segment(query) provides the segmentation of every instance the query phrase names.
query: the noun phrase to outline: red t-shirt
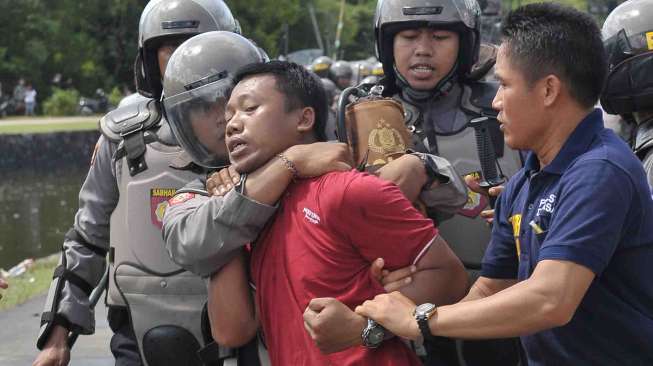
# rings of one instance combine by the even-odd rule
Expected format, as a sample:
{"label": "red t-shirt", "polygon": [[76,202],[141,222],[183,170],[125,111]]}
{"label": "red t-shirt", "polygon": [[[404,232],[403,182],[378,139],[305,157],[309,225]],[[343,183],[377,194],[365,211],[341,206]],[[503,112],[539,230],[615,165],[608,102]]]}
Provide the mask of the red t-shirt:
{"label": "red t-shirt", "polygon": [[372,261],[380,257],[384,258],[386,269],[395,270],[417,262],[437,234],[432,222],[420,214],[403,195],[397,186],[371,175],[351,171],[332,173],[316,178],[301,180],[291,185],[282,199],[278,213],[254,246],[251,264],[252,278],[257,288],[256,297],[261,321],[272,364],[276,366],[331,365],[422,365],[414,354],[398,337],[385,341],[378,349],[370,350],[360,346],[330,355],[322,355],[304,328],[303,313],[311,299],[319,297],[335,297],[352,309],[385,290],[371,277],[369,269]]}

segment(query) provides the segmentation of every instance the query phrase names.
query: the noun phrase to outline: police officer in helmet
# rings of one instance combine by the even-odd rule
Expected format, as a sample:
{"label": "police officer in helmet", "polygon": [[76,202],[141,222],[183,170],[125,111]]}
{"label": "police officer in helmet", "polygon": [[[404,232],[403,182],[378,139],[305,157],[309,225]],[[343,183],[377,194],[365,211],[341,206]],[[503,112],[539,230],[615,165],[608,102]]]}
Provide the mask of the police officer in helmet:
{"label": "police officer in helmet", "polygon": [[[174,133],[180,144],[196,163],[211,170],[223,167],[228,164],[228,155],[225,143],[225,108],[232,86],[232,77],[239,68],[248,64],[267,61],[267,55],[250,41],[235,33],[219,31],[205,33],[194,37],[182,44],[170,58],[163,83],[164,94],[163,103],[165,114]],[[211,220],[200,220],[202,225],[194,227],[195,236],[191,239],[195,244],[208,244],[207,248],[196,251],[203,258],[199,261],[188,261],[187,250],[179,246],[181,240],[167,240],[169,233],[165,228],[166,247],[172,258],[183,267],[203,277],[218,271],[233,257],[228,250],[237,250],[245,244],[254,241],[265,222],[274,212],[273,208],[239,196],[229,201],[217,197],[204,201],[206,175],[197,178],[180,189],[172,200],[176,203],[170,206],[166,218],[173,211],[203,201],[210,212]],[[267,363],[267,354],[255,338],[252,342],[246,340],[233,347],[241,347],[236,355],[238,365],[258,365]],[[225,290],[217,293],[234,301],[237,297]],[[194,240],[206,234],[211,236],[211,242]],[[192,225],[192,218],[183,223]],[[207,314],[211,317],[210,307]],[[240,220],[233,219],[240,215]],[[222,345],[225,340],[219,340]]]}
{"label": "police officer in helmet", "polygon": [[[481,160],[490,160],[500,175],[506,178],[514,174],[522,166],[520,153],[506,147],[491,103],[498,88],[497,83],[482,81],[483,75],[470,72],[479,59],[480,37],[480,7],[476,1],[460,0],[378,0],[374,26],[377,56],[382,63],[385,77],[379,83],[384,87],[383,94],[402,103],[408,128],[413,132],[413,146],[416,150],[440,155],[451,163],[459,175],[484,178],[481,169]],[[490,234],[491,229],[478,214],[489,205],[486,196],[470,191],[467,204],[451,218],[430,211],[428,215],[438,220],[440,232],[466,266],[472,277],[477,275]],[[487,351],[496,348],[496,344],[486,346],[473,344],[482,350],[466,352],[467,344],[457,343],[458,353],[469,364],[489,364],[508,365],[517,363],[517,349],[509,342],[497,360]],[[338,340],[313,328],[318,343],[326,349]],[[483,121],[483,136],[489,139],[489,144],[477,144],[475,126],[480,126],[478,121]],[[334,322],[345,318],[340,316],[333,316]]]}
{"label": "police officer in helmet", "polygon": [[352,85],[353,68],[349,62],[342,60],[338,60],[330,66],[329,71],[329,78],[338,88],[342,90]]}
{"label": "police officer in helmet", "polygon": [[609,59],[609,72],[607,81],[601,97],[601,104],[605,112],[620,116],[620,130],[631,131],[632,135],[624,136],[643,163],[648,179],[649,184],[653,186],[653,75],[651,71],[653,67],[653,3],[646,0],[631,0],[623,3],[613,10],[607,18],[602,29],[602,34]]}
{"label": "police officer in helmet", "polygon": [[224,2],[217,0],[194,0],[190,2],[151,0],[143,11],[139,24],[138,52],[135,67],[136,86],[140,94],[154,98],[159,100],[162,90],[163,75],[168,60],[178,45],[194,35],[210,31],[222,30],[240,33],[240,26]]}
{"label": "police officer in helmet", "polygon": [[[472,120],[481,117],[490,117],[486,125],[499,173],[508,178],[522,166],[520,153],[506,146],[491,104],[498,87],[496,83],[481,80],[483,76],[470,73],[479,59],[480,41],[480,8],[476,1],[454,0],[440,0],[435,2],[422,0],[401,1],[397,0],[383,0],[378,3],[375,19],[375,32],[377,56],[384,66],[385,78],[382,83],[385,87],[384,93],[400,101],[404,106],[406,123],[414,132],[414,145],[418,150],[429,151],[449,160],[461,176],[482,177],[481,160],[489,154],[477,143]],[[486,197],[470,190],[467,204],[453,217],[440,223],[440,232],[466,266],[473,278],[477,275],[491,230],[479,216],[481,210],[489,206]],[[496,352],[480,350],[467,352],[463,349],[469,344],[459,344],[467,363],[502,364],[514,363],[515,354],[494,361],[492,357]],[[498,347],[489,343],[486,350]],[[514,350],[509,344],[507,354]],[[480,348],[484,345],[473,344]]]}
{"label": "police officer in helmet", "polygon": [[239,35],[229,32],[209,32],[192,38],[179,47],[170,59],[165,75],[163,104],[165,113],[171,127],[180,144],[196,163],[210,169],[221,168],[228,164],[224,135],[225,131],[224,109],[232,84],[231,78],[239,68],[250,63],[263,62],[267,59],[252,42]]}
{"label": "police officer in helmet", "polygon": [[334,60],[327,56],[320,56],[313,60],[310,66],[310,70],[321,78],[325,78],[329,76],[329,72]]}
{"label": "police officer in helmet", "polygon": [[88,299],[92,289],[99,285],[106,270],[106,257],[108,253],[110,271],[107,297],[109,324],[114,333],[110,346],[118,365],[145,365],[180,364],[203,365],[194,353],[211,340],[203,334],[201,327],[201,311],[206,298],[205,284],[201,278],[183,270],[169,259],[161,239],[160,229],[162,215],[175,191],[189,181],[206,173],[179,146],[166,120],[162,116],[159,99],[162,92],[162,78],[170,55],[181,42],[197,34],[218,30],[239,32],[239,26],[226,5],[220,0],[151,0],[144,9],[139,24],[139,46],[135,70],[137,91],[148,98],[114,110],[101,119],[101,132],[87,177],[80,191],[80,205],[73,226],[65,236],[60,264],[55,271],[43,314],[37,346],[41,351],[34,365],[66,365],[70,357],[68,338],[71,334],[92,334],[95,330],[94,314]]}
{"label": "police officer in helmet", "polygon": [[[440,0],[436,2],[421,0],[402,1],[394,0],[379,1],[375,18],[375,32],[378,58],[383,63],[385,77],[381,82],[384,87],[384,94],[401,102],[405,110],[405,121],[413,132],[413,144],[417,150],[435,153],[449,160],[460,175],[480,175],[479,151],[475,139],[474,129],[470,122],[477,117],[486,116],[491,120],[488,129],[499,168],[507,178],[521,167],[520,154],[505,146],[491,104],[498,86],[494,83],[470,79],[470,71],[479,58],[479,20],[480,10],[476,1],[452,0]],[[490,230],[478,217],[479,211],[487,205],[485,198],[471,192],[468,204],[459,214],[441,224],[441,231],[455,251],[468,265],[468,269],[475,269],[480,263]]]}
{"label": "police officer in helmet", "polygon": [[[203,277],[213,277],[229,271],[229,263],[238,259],[245,245],[255,241],[257,235],[276,211],[278,200],[292,180],[285,167],[276,161],[240,178],[231,167],[197,178],[178,190],[164,216],[163,233],[166,248],[174,261],[184,268]],[[232,87],[232,78],[238,69],[248,63],[259,62],[268,60],[251,42],[235,34],[226,32],[209,32],[192,38],[180,46],[171,57],[165,74],[163,106],[170,125],[180,144],[197,163],[208,168],[217,168],[225,165],[225,105]],[[213,329],[222,329],[216,323],[212,302],[224,299],[236,304],[244,297],[249,301],[249,287],[243,282],[245,288],[234,288],[239,281],[228,281],[230,287],[215,288],[212,279],[209,285],[208,311],[212,333],[219,344],[238,348],[238,365],[267,365],[269,361],[263,345],[249,337],[223,337]],[[333,170],[350,170],[347,145],[322,142],[297,146],[288,156],[293,159],[297,170],[303,176],[317,176]],[[236,174],[227,177],[229,192],[222,195],[216,194],[207,182],[222,174]],[[244,304],[239,309],[244,312],[254,310]],[[216,46],[224,43],[231,45],[227,47]]]}

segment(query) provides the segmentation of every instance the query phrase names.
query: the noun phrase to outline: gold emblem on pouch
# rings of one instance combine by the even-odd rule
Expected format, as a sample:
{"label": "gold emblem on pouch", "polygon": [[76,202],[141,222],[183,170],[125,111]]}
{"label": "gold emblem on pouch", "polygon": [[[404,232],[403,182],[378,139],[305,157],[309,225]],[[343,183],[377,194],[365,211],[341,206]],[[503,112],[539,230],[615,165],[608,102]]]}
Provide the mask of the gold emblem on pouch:
{"label": "gold emblem on pouch", "polygon": [[406,143],[400,133],[383,119],[382,119],[377,123],[377,127],[370,132],[368,142],[369,149],[374,152],[381,155],[384,158],[378,158],[367,165],[382,165],[395,159],[394,155],[403,154],[406,150]]}

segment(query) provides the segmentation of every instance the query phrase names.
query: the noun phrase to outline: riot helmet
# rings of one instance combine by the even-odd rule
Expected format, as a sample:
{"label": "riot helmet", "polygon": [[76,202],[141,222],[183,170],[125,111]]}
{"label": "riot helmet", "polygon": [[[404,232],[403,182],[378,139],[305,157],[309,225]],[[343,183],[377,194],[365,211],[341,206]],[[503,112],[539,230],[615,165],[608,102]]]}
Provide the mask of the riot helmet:
{"label": "riot helmet", "polygon": [[338,88],[342,89],[346,88],[350,86],[353,74],[353,70],[349,62],[343,60],[339,60],[332,64],[329,70],[329,78],[335,83]]}
{"label": "riot helmet", "polygon": [[372,69],[372,63],[365,60],[357,61],[350,63],[353,72],[352,76],[352,80],[351,84],[356,85],[360,83],[362,79],[366,78],[367,76],[371,75]]}
{"label": "riot helmet", "polygon": [[358,77],[361,79],[366,77],[372,74],[373,64],[373,63],[365,61],[364,61],[357,63]]}
{"label": "riot helmet", "polygon": [[371,75],[379,77],[383,76],[384,74],[383,64],[380,62],[375,62],[372,68],[372,71]]}
{"label": "riot helmet", "polygon": [[609,71],[601,98],[601,104],[605,111],[612,114],[629,114],[642,111],[653,110],[653,49],[653,3],[649,0],[631,0],[621,4],[610,13],[605,22],[602,29],[602,34],[608,57]]}
{"label": "riot helmet", "polygon": [[142,13],[139,23],[138,51],[134,70],[137,90],[142,95],[158,99],[162,90],[160,69],[157,54],[159,47],[166,42],[180,43],[192,36],[206,32],[219,30],[240,33],[240,26],[225,3],[221,0],[151,0],[146,6]]}
{"label": "riot helmet", "polygon": [[380,79],[380,77],[375,75],[370,75],[364,78],[363,78],[359,84],[377,84]]}
{"label": "riot helmet", "polygon": [[311,66],[311,71],[313,72],[321,78],[325,78],[328,77],[330,68],[333,63],[333,60],[327,56],[320,56],[315,59],[310,66]]}
{"label": "riot helmet", "polygon": [[226,123],[224,117],[226,103],[232,87],[232,79],[238,69],[250,63],[268,61],[253,43],[236,33],[221,31],[213,31],[196,36],[181,44],[170,58],[163,82],[163,105],[165,115],[178,142],[197,164],[209,168],[217,168],[227,164],[228,155],[224,139]]}
{"label": "riot helmet", "polygon": [[480,8],[476,0],[378,0],[375,16],[374,30],[375,36],[377,57],[383,65],[385,75],[393,85],[395,76],[393,46],[394,36],[402,30],[426,27],[447,30],[457,32],[460,38],[460,44],[457,65],[457,73],[462,76],[466,75],[477,61],[480,43]]}

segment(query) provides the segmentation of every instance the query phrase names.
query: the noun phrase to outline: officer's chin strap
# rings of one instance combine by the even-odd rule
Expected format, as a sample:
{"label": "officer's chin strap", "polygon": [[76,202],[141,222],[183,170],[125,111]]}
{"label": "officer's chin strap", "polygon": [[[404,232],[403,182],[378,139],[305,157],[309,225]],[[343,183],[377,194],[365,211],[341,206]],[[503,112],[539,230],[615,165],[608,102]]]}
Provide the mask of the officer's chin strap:
{"label": "officer's chin strap", "polygon": [[412,88],[407,81],[399,72],[395,64],[392,66],[395,74],[395,84],[399,87],[402,98],[405,102],[414,106],[420,111],[419,117],[409,123],[409,128],[413,134],[417,139],[413,138],[413,143],[417,145],[424,146],[424,140],[428,141],[429,146],[427,150],[437,154],[438,152],[437,141],[435,137],[434,131],[427,132],[428,126],[423,126],[423,113],[426,103],[434,100],[446,95],[451,91],[455,84],[455,78],[458,67],[459,61],[457,61],[452,68],[436,85],[433,89],[425,91]]}
{"label": "officer's chin strap", "polygon": [[395,63],[393,68],[395,75],[395,82],[401,91],[402,97],[412,104],[416,105],[420,105],[430,100],[438,98],[450,92],[454,85],[454,77],[456,74],[458,66],[458,60],[452,68],[436,85],[432,90],[417,90],[411,87],[407,80],[404,77],[398,70]]}

